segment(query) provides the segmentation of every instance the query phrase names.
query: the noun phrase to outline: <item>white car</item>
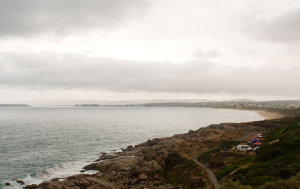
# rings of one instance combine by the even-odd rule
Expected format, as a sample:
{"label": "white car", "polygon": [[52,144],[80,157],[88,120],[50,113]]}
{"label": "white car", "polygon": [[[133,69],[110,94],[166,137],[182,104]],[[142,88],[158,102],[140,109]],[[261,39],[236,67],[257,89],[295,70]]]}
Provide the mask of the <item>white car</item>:
{"label": "white car", "polygon": [[263,138],[262,134],[258,134],[258,136],[257,134],[258,138]]}
{"label": "white car", "polygon": [[255,151],[261,147],[259,146],[257,146],[253,148],[253,151]]}
{"label": "white car", "polygon": [[240,151],[250,151],[253,149],[248,145],[237,145],[237,150]]}

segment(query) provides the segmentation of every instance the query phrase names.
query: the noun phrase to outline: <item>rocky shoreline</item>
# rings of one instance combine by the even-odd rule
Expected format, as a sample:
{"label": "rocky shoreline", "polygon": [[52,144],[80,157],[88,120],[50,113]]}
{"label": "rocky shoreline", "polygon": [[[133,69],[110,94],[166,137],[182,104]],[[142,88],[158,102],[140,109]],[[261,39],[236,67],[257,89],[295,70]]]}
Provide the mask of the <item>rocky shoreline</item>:
{"label": "rocky shoreline", "polygon": [[[214,124],[194,131],[192,130],[184,134],[178,134],[171,137],[160,138],[156,138],[134,146],[129,146],[121,152],[113,154],[103,154],[95,162],[84,167],[85,170],[95,170],[100,172],[96,174],[90,175],[84,173],[76,175],[63,179],[54,179],[50,181],[46,181],[38,185],[30,185],[23,187],[26,189],[77,189],[86,188],[90,189],[101,188],[105,188],[109,189],[116,188],[204,188],[215,188],[217,183],[213,183],[205,167],[198,166],[197,164],[193,164],[192,160],[194,160],[201,154],[211,149],[225,141],[240,140],[253,134],[267,132],[282,125],[294,122],[296,118],[282,118],[278,119],[242,123],[230,123]],[[189,182],[168,182],[167,174],[170,169],[170,162],[174,157],[186,163],[191,164],[189,172],[197,172],[197,176],[190,176],[185,173],[184,177]]]}

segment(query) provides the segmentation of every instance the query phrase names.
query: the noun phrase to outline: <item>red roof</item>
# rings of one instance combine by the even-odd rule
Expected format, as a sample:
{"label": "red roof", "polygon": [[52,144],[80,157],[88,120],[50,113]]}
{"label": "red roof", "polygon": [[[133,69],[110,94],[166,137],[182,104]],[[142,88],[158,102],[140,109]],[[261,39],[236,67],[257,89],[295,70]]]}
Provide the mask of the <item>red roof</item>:
{"label": "red roof", "polygon": [[252,145],[257,146],[259,146],[263,144],[261,142],[257,142]]}

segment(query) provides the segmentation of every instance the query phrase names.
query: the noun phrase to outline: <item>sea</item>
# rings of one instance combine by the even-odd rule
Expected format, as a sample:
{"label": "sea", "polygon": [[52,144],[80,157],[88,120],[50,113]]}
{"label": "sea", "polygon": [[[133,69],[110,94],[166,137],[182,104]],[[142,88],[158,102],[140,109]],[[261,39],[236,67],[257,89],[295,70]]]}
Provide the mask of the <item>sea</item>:
{"label": "sea", "polygon": [[[220,109],[188,107],[154,107],[132,106],[103,106],[99,107],[18,107],[0,108],[0,188],[11,189],[19,189],[23,187],[14,180],[21,179],[27,184],[38,184],[45,180],[49,180],[55,178],[63,178],[80,172],[84,166],[94,161],[102,153],[114,153],[130,145],[135,145],[153,138],[171,136],[175,134],[188,132],[190,130],[196,130],[207,125],[225,122],[245,122],[250,121],[263,120],[263,117],[252,111],[244,111],[224,109]],[[10,183],[10,186],[5,186],[5,183]]]}

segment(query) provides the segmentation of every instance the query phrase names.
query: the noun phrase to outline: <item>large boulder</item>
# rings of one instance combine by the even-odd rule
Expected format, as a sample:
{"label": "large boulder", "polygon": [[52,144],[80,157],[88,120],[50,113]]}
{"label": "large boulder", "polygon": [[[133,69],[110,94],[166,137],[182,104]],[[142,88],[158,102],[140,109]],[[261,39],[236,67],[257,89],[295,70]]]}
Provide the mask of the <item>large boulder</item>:
{"label": "large boulder", "polygon": [[114,171],[119,172],[128,170],[139,162],[139,158],[131,156],[119,156],[119,157],[112,159],[107,160],[97,163],[93,163],[84,167],[84,169],[89,170],[97,170],[101,172]]}
{"label": "large boulder", "polygon": [[114,185],[102,179],[100,176],[96,175],[76,175],[74,176],[68,177],[66,180],[62,181],[47,181],[42,183],[38,185],[32,185],[24,187],[26,189],[80,189],[84,188],[95,189],[112,189],[119,188]]}
{"label": "large boulder", "polygon": [[148,176],[144,173],[140,174],[138,177],[138,181],[144,181],[148,179]]}

